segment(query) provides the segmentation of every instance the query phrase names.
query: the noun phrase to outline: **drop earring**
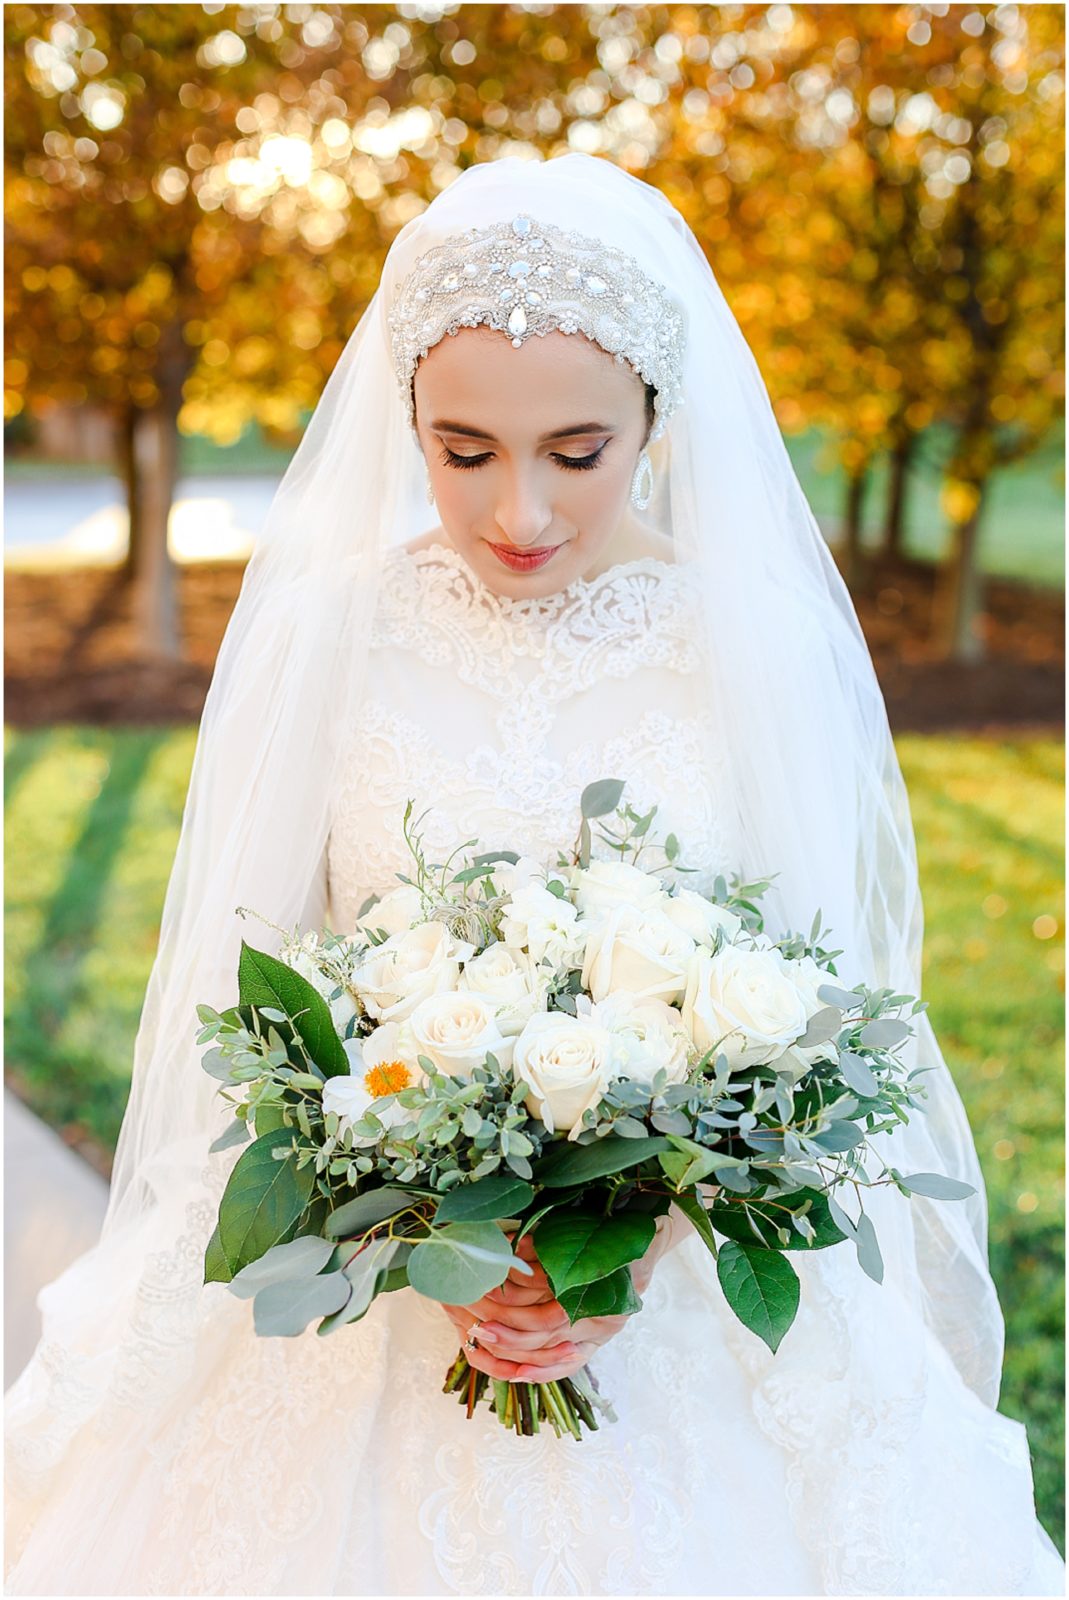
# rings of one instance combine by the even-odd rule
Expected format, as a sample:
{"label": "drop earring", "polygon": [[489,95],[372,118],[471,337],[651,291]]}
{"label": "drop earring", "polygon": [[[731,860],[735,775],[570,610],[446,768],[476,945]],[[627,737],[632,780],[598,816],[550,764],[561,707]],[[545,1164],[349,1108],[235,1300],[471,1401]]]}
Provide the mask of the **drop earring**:
{"label": "drop earring", "polygon": [[630,494],[631,500],[636,509],[645,510],[649,505],[653,489],[653,476],[652,465],[647,451],[643,449],[639,454],[632,480]]}
{"label": "drop earring", "polygon": [[429,504],[435,505],[435,495],[429,471],[426,471],[426,497]]}

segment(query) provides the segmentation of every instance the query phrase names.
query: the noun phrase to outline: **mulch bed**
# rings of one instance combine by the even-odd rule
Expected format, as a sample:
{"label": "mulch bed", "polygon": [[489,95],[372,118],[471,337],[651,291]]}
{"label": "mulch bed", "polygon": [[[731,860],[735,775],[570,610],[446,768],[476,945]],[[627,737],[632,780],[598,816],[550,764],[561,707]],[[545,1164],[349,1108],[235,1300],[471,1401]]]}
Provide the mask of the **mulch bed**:
{"label": "mulch bed", "polygon": [[[196,721],[201,711],[219,642],[239,589],[243,567],[240,563],[202,564],[181,568],[179,579],[185,658],[179,665],[137,658],[133,648],[129,594],[112,570],[86,569],[44,574],[8,571],[5,582],[6,723],[22,728],[72,721],[102,725],[153,725]],[[1001,579],[989,581],[981,626],[986,654],[978,663],[954,664],[936,659],[928,637],[933,602],[934,568],[885,562],[871,567],[854,601],[876,666],[894,731],[1062,731],[1064,712],[1064,596]]]}

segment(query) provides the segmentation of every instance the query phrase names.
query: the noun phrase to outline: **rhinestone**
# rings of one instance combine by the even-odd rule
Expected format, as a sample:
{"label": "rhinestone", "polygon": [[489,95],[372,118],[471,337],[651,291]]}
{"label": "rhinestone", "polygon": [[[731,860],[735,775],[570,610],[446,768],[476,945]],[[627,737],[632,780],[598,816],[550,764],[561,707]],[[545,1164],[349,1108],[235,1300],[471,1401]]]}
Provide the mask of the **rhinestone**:
{"label": "rhinestone", "polygon": [[544,278],[552,276],[552,267],[547,264],[542,264],[537,269],[537,275]]}
{"label": "rhinestone", "polygon": [[542,303],[543,296],[535,291],[528,291],[525,295],[525,300],[528,305],[537,305]]}
{"label": "rhinestone", "polygon": [[507,327],[509,332],[514,335],[521,335],[526,332],[528,324],[526,313],[521,305],[516,305],[508,316]]}
{"label": "rhinestone", "polygon": [[441,280],[441,289],[446,292],[454,292],[459,286],[459,278],[455,273],[451,273]]}
{"label": "rhinestone", "polygon": [[498,298],[500,302],[505,303],[512,299],[514,292],[512,286],[507,286],[500,291]]}
{"label": "rhinestone", "polygon": [[498,274],[502,272],[503,268],[503,264],[498,261],[491,261],[489,269],[492,274]]}
{"label": "rhinestone", "polygon": [[608,286],[605,280],[595,275],[591,275],[585,281],[585,287],[588,293],[592,295],[599,296],[607,291]]}
{"label": "rhinestone", "polygon": [[520,215],[512,220],[512,231],[516,234],[522,236],[529,234],[531,227],[531,219],[526,216]]}
{"label": "rhinestone", "polygon": [[511,277],[515,278],[527,276],[531,271],[531,265],[527,261],[519,260],[512,263],[508,268],[508,272]]}
{"label": "rhinestone", "polygon": [[463,274],[466,278],[471,279],[477,278],[480,272],[480,268],[476,263],[468,262],[463,269]]}

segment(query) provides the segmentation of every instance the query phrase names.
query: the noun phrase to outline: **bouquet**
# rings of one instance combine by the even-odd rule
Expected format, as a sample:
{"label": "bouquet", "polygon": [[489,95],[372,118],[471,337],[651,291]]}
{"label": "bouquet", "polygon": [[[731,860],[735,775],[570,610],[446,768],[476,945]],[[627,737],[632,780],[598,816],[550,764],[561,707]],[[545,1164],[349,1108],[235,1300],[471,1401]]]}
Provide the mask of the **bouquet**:
{"label": "bouquet", "polygon": [[[351,934],[282,929],[280,958],[242,942],[236,1006],[224,1012],[198,1006],[204,1069],[219,1082],[234,1119],[211,1149],[246,1144],[230,1173],[205,1257],[205,1279],[253,1301],[254,1330],[263,1336],[327,1335],[363,1317],[377,1296],[407,1286],[446,1305],[472,1304],[528,1264],[514,1249],[526,1234],[569,1321],[639,1310],[630,1267],[649,1249],[659,1218],[675,1205],[704,1241],[731,1311],[774,1352],[794,1320],[801,1292],[791,1253],[853,1244],[861,1269],[878,1282],[884,1270],[864,1191],[891,1182],[903,1193],[958,1200],[974,1190],[939,1173],[904,1174],[878,1158],[870,1139],[905,1123],[924,1100],[923,1067],[908,1072],[899,1054],[925,1001],[883,989],[841,987],[817,912],[808,935],[766,933],[759,903],[771,882],[716,878],[710,895],[686,887],[679,843],[671,834],[656,849],[662,865],[646,870],[656,809],[641,814],[623,800],[623,782],[605,779],[583,790],[577,839],[550,867],[507,850],[472,854],[469,839],[440,864],[428,862],[410,800],[402,824],[414,867],[389,894],[366,901]],[[502,1423],[528,1435],[547,1425],[576,1437],[612,1411],[588,1367],[559,1382],[499,1382],[470,1366],[462,1349],[444,1380],[471,1413],[484,1398]],[[617,859],[591,860],[593,829]]]}

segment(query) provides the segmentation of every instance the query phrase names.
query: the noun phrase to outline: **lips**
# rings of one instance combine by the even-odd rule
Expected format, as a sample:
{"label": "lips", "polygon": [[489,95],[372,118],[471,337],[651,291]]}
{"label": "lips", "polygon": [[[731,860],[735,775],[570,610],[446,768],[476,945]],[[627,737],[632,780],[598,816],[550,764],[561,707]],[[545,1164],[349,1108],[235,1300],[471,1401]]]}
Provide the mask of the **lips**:
{"label": "lips", "polygon": [[536,570],[546,564],[561,546],[542,547],[523,551],[495,544],[488,541],[489,547],[502,563],[513,571],[524,572]]}

